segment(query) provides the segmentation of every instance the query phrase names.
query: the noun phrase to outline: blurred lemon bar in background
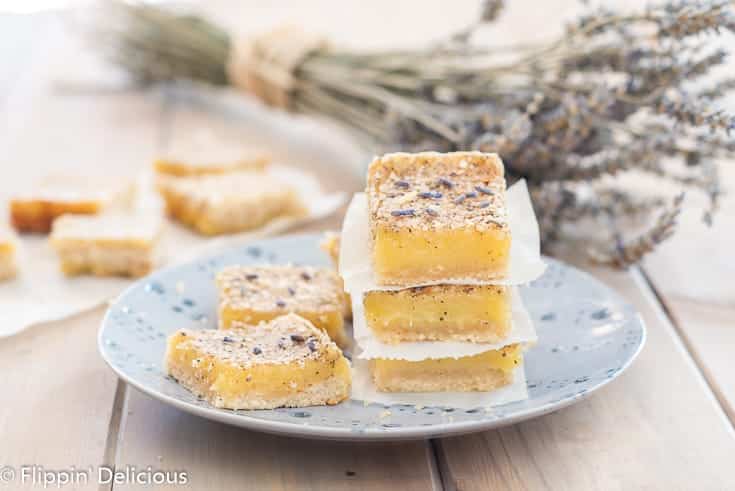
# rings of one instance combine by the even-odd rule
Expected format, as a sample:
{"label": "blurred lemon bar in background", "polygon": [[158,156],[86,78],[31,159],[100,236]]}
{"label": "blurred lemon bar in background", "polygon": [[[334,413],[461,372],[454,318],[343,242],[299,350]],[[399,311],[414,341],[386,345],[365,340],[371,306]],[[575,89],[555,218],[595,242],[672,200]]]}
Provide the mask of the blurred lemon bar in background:
{"label": "blurred lemon bar in background", "polygon": [[54,220],[63,214],[95,214],[117,205],[128,206],[133,197],[134,189],[132,182],[122,182],[117,179],[62,176],[45,178],[31,190],[16,194],[10,201],[10,213],[11,221],[15,229],[20,232],[49,233]]}
{"label": "blurred lemon bar in background", "polygon": [[[320,244],[320,248],[330,256],[335,269],[339,273],[339,258],[341,243],[340,234],[337,232],[329,231],[324,234],[324,236]],[[352,315],[351,296],[345,292],[344,295],[345,300],[344,307],[344,314],[346,318],[351,319]]]}
{"label": "blurred lemon bar in background", "polygon": [[261,172],[234,172],[225,174],[211,175],[200,177],[181,177],[159,176],[157,183],[159,191],[164,199],[169,215],[203,235],[215,235],[242,232],[258,228],[279,217],[301,217],[307,215],[307,210],[296,190],[291,186],[279,179]]}
{"label": "blurred lemon bar in background", "polygon": [[216,407],[234,409],[268,409],[280,407],[298,407],[339,403],[349,397],[351,386],[351,371],[350,364],[339,349],[322,330],[316,328],[308,321],[294,314],[289,314],[257,325],[227,330],[180,330],[169,338],[165,364],[168,373],[196,395],[203,398]]}
{"label": "blurred lemon bar in background", "polygon": [[96,216],[74,215],[64,215],[54,222],[50,240],[52,246],[58,254],[62,271],[67,275],[91,274],[98,276],[124,276],[137,277],[145,275],[153,269],[155,261],[155,249],[160,227],[160,219],[132,214],[121,214],[111,213]]}
{"label": "blurred lemon bar in background", "polygon": [[261,321],[269,320],[288,313],[295,313],[309,320],[318,328],[323,329],[339,346],[345,346],[347,342],[344,326],[344,296],[341,278],[332,269],[307,266],[277,265],[265,265],[261,266],[235,266],[227,267],[217,274],[216,281],[219,294],[219,311],[220,327],[226,329],[231,328],[235,323],[256,324]]}
{"label": "blurred lemon bar in background", "polygon": [[339,233],[332,231],[327,231],[324,235],[320,243],[320,248],[328,254],[334,265],[335,269],[338,269],[340,249],[341,242]]}
{"label": "blurred lemon bar in background", "polygon": [[522,361],[522,351],[520,345],[511,345],[498,350],[487,351],[476,355],[457,358],[444,358],[416,361],[381,359],[370,360],[370,368],[373,381],[378,390],[384,392],[456,392],[487,391],[499,388],[512,383],[514,370]]}
{"label": "blurred lemon bar in background", "polygon": [[240,140],[228,139],[207,130],[195,131],[190,137],[175,140],[153,163],[154,170],[159,173],[175,176],[199,176],[211,174],[220,174],[238,171],[264,171],[272,160],[269,152],[255,146],[244,144]]}
{"label": "blurred lemon bar in background", "polygon": [[0,225],[0,281],[10,279],[16,276],[17,270],[17,239],[14,233],[4,226]]}
{"label": "blurred lemon bar in background", "polygon": [[380,341],[391,344],[403,342],[436,341],[460,341],[478,343],[492,343],[501,341],[507,337],[511,329],[511,308],[510,289],[504,286],[486,285],[436,285],[389,291],[374,291],[366,292],[363,301],[366,320],[368,326]]}
{"label": "blurred lemon bar in background", "polygon": [[503,164],[497,155],[477,152],[462,152],[446,153],[426,152],[417,154],[399,153],[387,154],[374,160],[369,166],[367,189],[371,241],[374,269],[378,283],[386,285],[404,285],[453,279],[473,278],[479,280],[491,280],[505,277],[507,271],[511,239],[505,204],[505,184]]}

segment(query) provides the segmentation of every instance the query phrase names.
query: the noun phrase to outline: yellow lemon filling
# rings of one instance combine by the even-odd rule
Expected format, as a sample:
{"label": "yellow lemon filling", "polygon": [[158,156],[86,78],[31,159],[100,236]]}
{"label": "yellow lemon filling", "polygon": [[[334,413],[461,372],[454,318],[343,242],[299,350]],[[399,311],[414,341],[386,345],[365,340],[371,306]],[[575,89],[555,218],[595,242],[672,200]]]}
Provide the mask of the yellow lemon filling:
{"label": "yellow lemon filling", "polygon": [[351,382],[350,365],[337,346],[305,319],[291,314],[247,329],[217,330],[182,330],[169,337],[165,363],[169,374],[198,396],[202,397],[215,406],[234,409],[258,409],[326,404],[335,404],[349,397]]}
{"label": "yellow lemon filling", "polygon": [[332,340],[343,346],[348,342],[344,327],[344,295],[341,278],[331,269],[306,266],[282,265],[261,265],[259,266],[230,266],[219,272],[216,278],[219,297],[219,316],[221,328],[228,329],[234,324],[242,324],[255,325],[262,321],[267,321],[288,313],[294,313],[308,320],[318,328],[324,330]]}
{"label": "yellow lemon filling", "polygon": [[[342,309],[326,312],[307,311],[296,309],[294,313],[310,321],[316,327],[325,331],[329,337],[339,345],[344,346],[347,342],[347,337],[344,327],[344,318]],[[281,310],[261,311],[257,311],[244,308],[235,308],[225,305],[221,307],[219,312],[221,328],[228,329],[239,324],[244,324],[253,325],[263,321],[269,321],[285,313]]]}
{"label": "yellow lemon filling", "polygon": [[365,315],[368,326],[380,341],[392,344],[403,342],[436,341],[497,342],[507,337],[511,327],[510,291],[506,286],[437,285],[393,291],[374,291],[366,293],[364,299]]}
{"label": "yellow lemon filling", "polygon": [[419,279],[429,281],[447,278],[501,278],[505,276],[508,265],[511,240],[509,231],[500,229],[491,229],[481,232],[476,230],[456,229],[442,231],[428,230],[395,229],[378,227],[374,238],[373,251],[375,274],[387,284],[396,284],[415,281]]}

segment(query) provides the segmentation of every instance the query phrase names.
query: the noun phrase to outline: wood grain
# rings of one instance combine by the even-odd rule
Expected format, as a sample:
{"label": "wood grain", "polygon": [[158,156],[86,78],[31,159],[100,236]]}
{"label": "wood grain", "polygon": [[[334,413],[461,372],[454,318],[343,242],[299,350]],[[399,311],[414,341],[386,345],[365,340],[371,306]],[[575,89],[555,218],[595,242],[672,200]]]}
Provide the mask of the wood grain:
{"label": "wood grain", "polygon": [[722,471],[730,466],[735,450],[733,430],[641,276],[636,272],[627,273],[593,270],[594,275],[609,284],[635,305],[642,314],[648,327],[648,342],[640,357],[627,373],[585,401],[547,416],[496,431],[442,440],[438,457],[447,489],[475,490],[506,489],[624,490],[632,489],[732,489],[735,485],[735,475]]}
{"label": "wood grain", "polygon": [[671,317],[673,322],[731,420],[735,425],[735,371],[734,367],[735,331],[735,301],[733,247],[735,243],[735,195],[731,194],[735,187],[735,169],[730,161],[721,164],[721,180],[725,193],[712,227],[704,226],[701,217],[706,205],[703,199],[691,196],[681,217],[677,234],[644,262],[644,270]]}
{"label": "wood grain", "polygon": [[0,391],[3,395],[0,407],[0,463],[16,467],[35,464],[51,469],[67,468],[72,465],[82,468],[102,463],[114,392],[117,380],[97,354],[96,333],[103,310],[97,310],[65,321],[62,326],[57,323],[42,325],[0,342]]}
{"label": "wood grain", "polygon": [[[427,442],[362,445],[347,443],[305,440],[262,434],[203,420],[162,404],[132,389],[128,392],[116,465],[119,469],[131,464],[141,468],[150,465],[164,469],[182,469],[187,471],[191,481],[191,489],[244,490],[338,490],[350,488],[369,490],[400,489],[421,491],[440,488],[433,469],[433,462]],[[134,486],[115,486],[116,490],[134,489]]]}
{"label": "wood grain", "polygon": [[[65,172],[80,174],[80,178],[89,173],[105,173],[131,176],[150,157],[160,121],[160,103],[136,93],[123,93],[103,98],[81,94],[72,96],[59,94],[54,87],[54,74],[59,60],[65,60],[67,69],[73,71],[84,66],[75,44],[71,42],[58,19],[28,17],[19,22],[30,22],[37,34],[38,46],[29,44],[17,75],[11,75],[12,67],[3,66],[3,117],[0,135],[0,164],[4,179],[0,184],[0,194],[6,194],[46,174]],[[97,351],[97,332],[104,308],[98,309],[61,322],[40,325],[8,339],[0,339],[0,401],[0,465],[40,465],[47,469],[68,469],[72,466],[82,469],[100,465],[104,462],[117,379],[100,358]],[[97,489],[97,483],[92,480],[85,485],[80,483],[75,489]],[[18,489],[22,486],[16,481],[7,489]]]}

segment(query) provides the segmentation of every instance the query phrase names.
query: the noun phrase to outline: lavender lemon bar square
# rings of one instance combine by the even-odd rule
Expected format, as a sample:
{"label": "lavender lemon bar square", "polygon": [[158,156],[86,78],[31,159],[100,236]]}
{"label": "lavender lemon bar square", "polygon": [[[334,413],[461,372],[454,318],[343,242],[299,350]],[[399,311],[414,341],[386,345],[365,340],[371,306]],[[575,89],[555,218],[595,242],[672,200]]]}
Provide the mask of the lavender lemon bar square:
{"label": "lavender lemon bar square", "polygon": [[341,278],[331,269],[306,266],[280,265],[263,265],[261,266],[235,266],[227,267],[217,274],[216,281],[219,294],[219,317],[220,327],[226,329],[236,323],[255,324],[264,320],[269,320],[287,313],[295,313],[309,320],[318,328],[323,329],[338,345],[345,346],[347,339],[344,328],[344,295]]}
{"label": "lavender lemon bar square", "polygon": [[323,331],[313,326],[309,321],[294,314],[289,314],[257,325],[239,327],[228,330],[180,330],[169,338],[165,361],[167,372],[186,388],[216,407],[234,409],[270,409],[280,407],[297,407],[337,404],[349,397],[351,386],[351,371],[349,363],[340,350]]}
{"label": "lavender lemon bar square", "polygon": [[426,153],[395,153],[376,158],[369,166],[367,189],[372,257],[377,282],[386,285],[406,285],[455,279],[493,280],[505,277],[508,267],[511,238],[505,202],[506,187],[503,164],[497,155],[474,152]]}
{"label": "lavender lemon bar square", "polygon": [[54,176],[42,180],[33,189],[16,194],[10,201],[10,215],[13,226],[20,233],[49,233],[55,219],[65,214],[79,214],[94,215],[118,205],[127,205],[131,198],[133,188],[130,183],[121,183],[116,179],[64,176]]}

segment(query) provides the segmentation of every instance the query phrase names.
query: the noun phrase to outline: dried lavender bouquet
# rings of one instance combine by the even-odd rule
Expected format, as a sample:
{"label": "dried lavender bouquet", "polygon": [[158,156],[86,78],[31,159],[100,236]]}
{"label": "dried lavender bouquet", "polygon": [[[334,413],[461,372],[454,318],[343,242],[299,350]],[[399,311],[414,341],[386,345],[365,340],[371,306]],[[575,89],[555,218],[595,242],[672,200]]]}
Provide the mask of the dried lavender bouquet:
{"label": "dried lavender bouquet", "polygon": [[443,42],[418,50],[366,53],[344,51],[296,29],[279,29],[250,40],[237,41],[211,22],[162,7],[117,2],[98,36],[110,57],[143,83],[184,80],[234,86],[252,93],[270,105],[297,112],[325,116],[346,125],[381,150],[450,150],[469,149],[498,152],[505,162],[509,181],[527,178],[547,249],[565,237],[568,230],[585,231],[598,242],[587,250],[598,261],[617,266],[633,264],[672,234],[683,197],[636,193],[613,178],[628,173],[647,175],[706,193],[711,203],[704,219],[710,221],[720,195],[716,160],[734,156],[735,142],[728,137],[735,120],[712,105],[735,87],[735,79],[728,79],[694,91],[690,86],[724,61],[726,52],[712,48],[713,34],[735,30],[735,14],[730,1],[669,2],[650,6],[637,14],[598,9],[576,19],[559,38],[541,45],[497,48],[472,44],[473,35],[483,24],[497,20],[503,1],[485,1],[479,21]]}

